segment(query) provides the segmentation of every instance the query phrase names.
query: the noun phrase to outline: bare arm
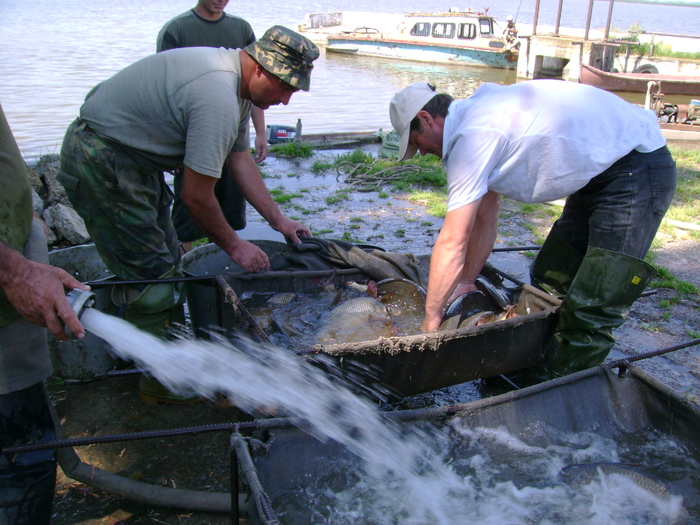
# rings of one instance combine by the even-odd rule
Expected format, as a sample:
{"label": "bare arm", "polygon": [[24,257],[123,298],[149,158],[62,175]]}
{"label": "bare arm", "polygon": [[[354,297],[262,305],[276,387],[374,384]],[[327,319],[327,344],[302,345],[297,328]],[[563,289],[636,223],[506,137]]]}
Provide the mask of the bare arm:
{"label": "bare arm", "polygon": [[66,291],[76,288],[83,290],[90,290],[89,286],[84,285],[62,269],[27,260],[23,255],[0,242],[0,284],[8,299],[17,312],[28,321],[48,328],[55,337],[62,341],[68,340],[60,320],[64,321],[74,335],[80,338],[86,333],[75,312],[68,302],[65,295]]}
{"label": "bare arm", "polygon": [[453,300],[460,295],[476,290],[475,281],[491,253],[498,233],[498,218],[500,210],[501,195],[494,192],[488,192],[482,198],[468,243],[465,264],[459,281],[448,301]]}
{"label": "bare arm", "polygon": [[254,159],[256,163],[260,163],[264,161],[268,154],[268,147],[266,135],[265,119],[263,110],[252,104],[251,111],[251,118],[256,133],[255,144],[255,157]]}
{"label": "bare arm", "polygon": [[[248,272],[252,272],[269,269],[269,261],[265,253],[256,246],[240,238],[226,220],[213,190],[218,179],[196,172],[185,165],[180,197],[185,204],[195,225],[212,241],[228,254],[234,262]],[[246,152],[251,159],[250,154]]]}
{"label": "bare arm", "polygon": [[269,192],[252,157],[248,151],[243,152],[231,152],[227,158],[228,167],[232,174],[243,195],[268,222],[273,229],[283,234],[287,240],[296,243],[301,242],[299,236],[311,237],[310,229],[298,222],[284,216]]}
{"label": "bare arm", "polygon": [[474,282],[490,253],[496,238],[500,195],[490,191],[477,201],[447,213],[444,223],[435,245],[431,259],[429,281],[423,330],[429,332],[436,330],[439,326],[449,299],[457,286],[474,289]]}

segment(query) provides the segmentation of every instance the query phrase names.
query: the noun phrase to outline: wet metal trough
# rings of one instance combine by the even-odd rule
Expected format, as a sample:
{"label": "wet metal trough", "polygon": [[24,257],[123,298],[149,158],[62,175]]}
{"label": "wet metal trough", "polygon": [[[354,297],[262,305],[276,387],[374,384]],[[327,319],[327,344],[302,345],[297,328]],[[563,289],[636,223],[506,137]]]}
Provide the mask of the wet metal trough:
{"label": "wet metal trough", "polygon": [[[491,429],[475,435],[488,436],[492,432],[508,432],[520,446],[503,453],[518,465],[518,455],[526,456],[531,449],[542,450],[561,447],[567,435],[574,441],[573,449],[580,447],[579,436],[588,435],[590,439],[633,444],[626,449],[621,445],[619,461],[630,460],[623,455],[634,454],[648,441],[651,452],[642,466],[650,468],[655,461],[669,491],[683,496],[683,504],[690,513],[688,523],[700,523],[700,477],[694,467],[700,457],[700,411],[697,405],[682,397],[640,369],[623,365],[619,370],[603,365],[538,385],[460,405],[387,413],[386,417],[405,426],[451,427],[457,430],[450,437],[460,443],[461,430]],[[239,463],[243,484],[249,495],[247,510],[254,525],[312,523],[310,516],[324,513],[324,508],[312,509],[314,502],[299,503],[292,494],[303,495],[306,490],[316,491],[326,483],[329,492],[342,490],[363,476],[361,462],[342,445],[332,439],[324,443],[294,427],[288,419],[266,420],[266,433],[256,435],[253,441],[238,435],[232,441]],[[456,462],[465,462],[474,449],[458,445]],[[356,502],[357,522],[363,522],[361,502]],[[517,468],[503,473],[504,479],[518,475]],[[503,442],[496,441],[495,449],[504,450]],[[665,448],[661,443],[674,443]],[[524,485],[534,485],[531,480]]]}
{"label": "wet metal trough", "polygon": [[[523,285],[515,291],[517,317],[480,326],[433,333],[396,337],[385,337],[371,341],[335,344],[317,344],[310,350],[334,357],[342,367],[365,376],[364,381],[388,391],[388,396],[398,398],[426,392],[480,378],[496,376],[536,365],[541,361],[542,344],[554,322],[560,301],[528,285]],[[336,286],[348,280],[365,281],[370,277],[355,269],[342,269],[334,271],[282,271],[257,274],[245,274],[215,245],[206,245],[189,252],[182,261],[186,274],[198,276],[224,274],[227,284],[239,295],[250,291],[262,293],[302,292],[314,287],[313,279],[331,278]],[[229,332],[245,324],[214,284],[189,281],[188,285],[188,302],[191,320],[199,335],[204,335],[210,330]],[[258,245],[270,254],[287,248],[285,244],[259,240]]]}

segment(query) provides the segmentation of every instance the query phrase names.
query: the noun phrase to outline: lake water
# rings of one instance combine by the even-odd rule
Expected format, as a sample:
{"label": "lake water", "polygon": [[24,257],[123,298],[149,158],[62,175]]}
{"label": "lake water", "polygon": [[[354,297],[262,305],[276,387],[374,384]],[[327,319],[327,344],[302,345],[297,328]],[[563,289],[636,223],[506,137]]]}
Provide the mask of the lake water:
{"label": "lake water", "polygon": [[[65,129],[76,116],[87,92],[95,85],[137,60],[154,52],[157,34],[166,21],[194,6],[196,0],[174,0],[158,3],[123,1],[39,0],[28,2],[0,0],[0,101],[22,152],[28,162],[45,153],[58,153]],[[516,81],[515,72],[329,55],[322,53],[313,72],[311,92],[295,94],[289,106],[271,108],[267,113],[267,124],[295,125],[301,117],[304,132],[371,131],[390,128],[388,105],[394,93],[412,82],[431,81],[440,89],[459,97],[467,96],[483,81],[511,83]],[[228,12],[247,18],[258,36],[275,23],[296,28],[306,13],[347,9],[376,12],[438,11],[447,9],[451,4],[435,0],[386,0],[381,3],[361,0],[349,4],[337,1],[319,2],[308,0],[291,2],[241,0],[229,5]],[[700,25],[681,22],[699,18],[698,8],[618,3],[614,7],[612,23],[614,27],[627,28],[637,22],[648,31],[700,34]],[[501,21],[510,14],[523,24],[532,24],[535,0],[500,0],[488,11]],[[561,22],[562,27],[584,27],[588,11],[588,0],[566,0]],[[558,2],[548,0],[541,3],[538,27],[554,24]],[[607,18],[608,2],[595,2],[591,27],[603,28]],[[459,6],[481,9],[483,4]]]}

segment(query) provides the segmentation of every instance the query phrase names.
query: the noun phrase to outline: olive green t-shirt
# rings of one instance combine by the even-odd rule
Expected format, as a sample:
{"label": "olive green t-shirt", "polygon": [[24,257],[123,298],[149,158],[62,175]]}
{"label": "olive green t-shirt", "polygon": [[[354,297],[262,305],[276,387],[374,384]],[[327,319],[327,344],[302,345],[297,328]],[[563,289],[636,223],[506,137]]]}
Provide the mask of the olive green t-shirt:
{"label": "olive green t-shirt", "polygon": [[247,151],[250,146],[249,129],[250,101],[240,98],[241,65],[239,55],[241,51],[218,48],[197,47],[171,50],[149,56],[131,65],[98,85],[89,92],[80,111],[81,118],[100,136],[115,143],[134,159],[151,169],[166,171],[186,165],[194,171],[219,179],[226,156],[232,151]]}
{"label": "olive green t-shirt", "polygon": [[[32,204],[31,189],[25,165],[1,106],[0,107],[0,241],[22,254],[30,231],[32,219]],[[6,298],[4,293],[0,288],[0,327],[19,316]]]}

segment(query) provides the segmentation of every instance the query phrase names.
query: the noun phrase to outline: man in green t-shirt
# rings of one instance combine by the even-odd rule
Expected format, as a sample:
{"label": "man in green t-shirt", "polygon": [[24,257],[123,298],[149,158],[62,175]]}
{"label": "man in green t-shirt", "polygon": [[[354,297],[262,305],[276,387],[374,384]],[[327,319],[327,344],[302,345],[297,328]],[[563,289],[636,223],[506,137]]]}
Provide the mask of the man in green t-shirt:
{"label": "man in green t-shirt", "polygon": [[[67,340],[61,320],[80,338],[85,334],[81,324],[66,298],[66,291],[74,288],[89,289],[62,269],[48,265],[48,252],[43,226],[38,218],[33,218],[31,189],[25,165],[1,107],[0,109],[0,447],[19,446],[54,440],[54,427],[43,382],[52,372],[45,326],[60,340]],[[51,519],[56,467],[53,450],[0,456],[0,525],[48,525]]]}
{"label": "man in green t-shirt", "polygon": [[[241,50],[201,47],[175,49],[143,58],[90,90],[80,111],[80,117],[69,126],[61,151],[61,167],[56,179],[63,184],[76,211],[82,216],[96,248],[109,268],[120,280],[151,280],[181,276],[180,255],[170,212],[172,195],[162,173],[183,167],[181,196],[196,226],[247,272],[270,269],[267,255],[258,247],[240,238],[227,222],[213,191],[225,161],[241,192],[271,226],[292,242],[311,234],[309,228],[284,216],[268,191],[249,151],[248,121],[251,103],[263,109],[275,104],[287,104],[295,91],[309,90],[313,61],[320,55],[317,47],[309,40],[283,26],[274,26],[259,40]],[[160,283],[148,285],[125,285],[112,287],[112,300],[125,310],[125,319],[148,332],[159,333],[173,321],[183,321],[183,283]],[[140,389],[143,401],[189,402],[194,401],[143,384]]]}
{"label": "man in green t-shirt", "polygon": [[[186,47],[208,47],[234,49],[239,49],[251,44],[257,39],[249,23],[243,19],[223,12],[229,0],[199,0],[194,8],[173,18],[162,27],[157,39],[157,52]],[[228,223],[236,230],[243,230],[246,225],[246,202],[234,181],[226,166],[224,166],[220,177],[215,186],[215,194]],[[180,188],[181,177],[175,177],[172,218],[183,253],[189,251],[192,242],[204,237],[201,231],[193,224],[186,207],[180,198]],[[255,160],[258,164],[266,159],[268,151],[265,126],[264,111],[256,106],[251,106],[251,118],[256,133],[255,144]]]}

